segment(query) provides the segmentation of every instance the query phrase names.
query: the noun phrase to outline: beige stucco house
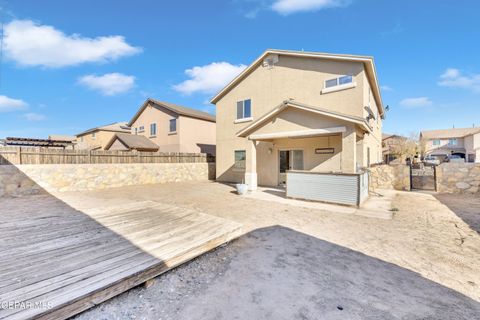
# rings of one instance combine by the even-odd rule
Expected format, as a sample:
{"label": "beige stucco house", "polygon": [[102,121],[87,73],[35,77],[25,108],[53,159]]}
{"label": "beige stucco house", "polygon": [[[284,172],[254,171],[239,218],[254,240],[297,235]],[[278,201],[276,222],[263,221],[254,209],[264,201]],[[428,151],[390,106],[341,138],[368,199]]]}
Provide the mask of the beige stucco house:
{"label": "beige stucco house", "polygon": [[136,135],[129,133],[116,133],[112,138],[105,148],[106,150],[125,151],[132,151],[155,152],[159,150],[159,146],[152,141],[146,137],[142,135]]}
{"label": "beige stucco house", "polygon": [[118,122],[86,130],[76,135],[76,149],[104,149],[109,142],[116,133],[129,133],[131,131],[126,122]]}
{"label": "beige stucco house", "polygon": [[372,57],[297,51],[267,50],[210,101],[216,105],[217,125],[217,177],[218,181],[246,182],[253,191],[257,185],[275,186],[285,183],[287,170],[296,170],[318,172],[357,173],[362,168],[382,161],[382,122],[384,111],[374,64]]}
{"label": "beige stucco house", "polygon": [[450,155],[458,155],[464,158],[468,162],[475,162],[480,163],[480,127],[473,127],[471,128],[458,128],[422,131],[420,134],[420,138],[424,151],[425,155],[430,155],[438,157],[444,157]]}
{"label": "beige stucco house", "polygon": [[145,136],[159,146],[161,152],[175,152],[202,153],[215,154],[215,140],[216,124],[215,116],[208,113],[170,103],[148,98],[142,105],[129,123],[133,134]]}

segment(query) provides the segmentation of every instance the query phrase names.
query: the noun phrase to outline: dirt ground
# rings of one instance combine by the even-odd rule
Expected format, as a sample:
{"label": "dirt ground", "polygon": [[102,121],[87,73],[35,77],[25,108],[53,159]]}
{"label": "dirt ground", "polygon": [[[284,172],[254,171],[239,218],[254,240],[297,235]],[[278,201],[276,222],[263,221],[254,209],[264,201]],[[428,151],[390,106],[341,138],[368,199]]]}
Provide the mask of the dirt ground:
{"label": "dirt ground", "polygon": [[61,194],[62,199],[74,207],[84,210],[100,207],[129,205],[152,201],[173,204],[180,207],[187,207],[240,222],[244,225],[244,236],[226,246],[204,255],[157,278],[157,284],[147,289],[137,288],[79,315],[78,319],[317,319],[479,319],[480,309],[480,236],[460,214],[454,212],[431,195],[419,193],[398,192],[392,204],[396,211],[392,220],[370,218],[349,214],[335,213],[237,196],[231,186],[206,182],[127,187],[93,192]]}

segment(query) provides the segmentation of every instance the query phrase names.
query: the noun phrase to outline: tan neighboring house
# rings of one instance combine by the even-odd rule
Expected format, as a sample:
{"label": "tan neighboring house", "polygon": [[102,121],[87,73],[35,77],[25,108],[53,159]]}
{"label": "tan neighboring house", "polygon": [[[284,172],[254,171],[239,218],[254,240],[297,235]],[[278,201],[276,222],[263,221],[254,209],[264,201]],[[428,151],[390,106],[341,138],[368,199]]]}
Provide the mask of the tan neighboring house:
{"label": "tan neighboring house", "polygon": [[98,127],[87,130],[76,135],[76,149],[104,149],[109,142],[116,133],[130,133],[131,131],[126,122],[118,122]]}
{"label": "tan neighboring house", "polygon": [[135,135],[128,133],[116,133],[112,138],[105,148],[107,150],[130,151],[134,150],[138,151],[149,152],[155,152],[159,150],[159,146],[149,139],[142,135]]}
{"label": "tan neighboring house", "polygon": [[407,138],[405,137],[393,134],[382,134],[382,144],[383,162],[387,164],[391,163],[393,161],[398,160],[398,153],[407,140]]}
{"label": "tan neighboring house", "polygon": [[145,136],[159,146],[161,152],[173,152],[202,153],[215,154],[215,141],[216,121],[215,116],[208,113],[170,103],[149,98],[145,102],[139,109],[128,125],[131,127],[132,134]]}
{"label": "tan neighboring house", "polygon": [[267,50],[210,101],[216,105],[217,125],[217,150],[216,171],[218,181],[245,182],[252,191],[257,185],[274,186],[285,183],[287,170],[297,170],[313,172],[334,172],[347,174],[358,173],[360,169],[382,161],[382,122],[384,112],[373,57],[278,50]]}
{"label": "tan neighboring house", "polygon": [[425,155],[429,155],[439,157],[444,157],[450,155],[458,155],[464,158],[468,162],[473,162],[480,163],[480,127],[473,127],[471,128],[458,128],[434,130],[422,131],[420,134],[420,141],[423,146]]}

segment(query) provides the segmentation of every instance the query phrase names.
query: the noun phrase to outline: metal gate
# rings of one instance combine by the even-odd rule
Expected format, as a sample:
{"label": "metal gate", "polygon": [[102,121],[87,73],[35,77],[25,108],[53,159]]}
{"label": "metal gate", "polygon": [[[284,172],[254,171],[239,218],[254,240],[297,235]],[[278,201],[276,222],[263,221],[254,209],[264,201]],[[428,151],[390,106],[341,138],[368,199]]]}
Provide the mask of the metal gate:
{"label": "metal gate", "polygon": [[425,166],[424,163],[420,163],[416,164],[412,164],[410,167],[410,174],[411,188],[419,190],[427,190],[436,191],[436,166],[430,165]]}

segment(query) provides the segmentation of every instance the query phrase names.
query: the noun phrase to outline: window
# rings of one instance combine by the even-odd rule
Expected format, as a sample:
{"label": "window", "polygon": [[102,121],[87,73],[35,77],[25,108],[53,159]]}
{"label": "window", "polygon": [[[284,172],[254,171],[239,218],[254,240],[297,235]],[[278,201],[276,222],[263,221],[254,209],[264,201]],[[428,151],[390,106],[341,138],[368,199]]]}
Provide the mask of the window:
{"label": "window", "polygon": [[96,133],[94,131],[91,135],[91,136],[94,141],[96,137]]}
{"label": "window", "polygon": [[239,101],[237,103],[237,120],[239,119],[243,119],[250,118],[251,116],[251,100],[249,99],[241,101]]}
{"label": "window", "polygon": [[175,117],[174,119],[170,119],[169,125],[169,129],[170,133],[176,132],[177,131],[176,124],[177,124],[176,121],[177,120]]}
{"label": "window", "polygon": [[152,123],[151,125],[150,123],[150,136],[156,136],[156,123]]}
{"label": "window", "polygon": [[140,133],[144,132],[144,126],[139,126],[138,129],[138,133]]}
{"label": "window", "polygon": [[325,88],[330,88],[336,86],[343,85],[351,83],[353,83],[353,76],[349,75],[345,75],[347,76],[342,76],[337,78],[331,79],[325,81]]}
{"label": "window", "polygon": [[449,144],[452,145],[457,145],[458,143],[457,139],[456,138],[453,138],[449,139]]}
{"label": "window", "polygon": [[440,140],[439,139],[435,139],[434,141],[433,139],[432,145],[437,146],[441,145],[440,144]]}
{"label": "window", "polygon": [[234,153],[235,158],[234,169],[239,170],[245,170],[246,155],[246,151],[244,150],[235,150]]}

